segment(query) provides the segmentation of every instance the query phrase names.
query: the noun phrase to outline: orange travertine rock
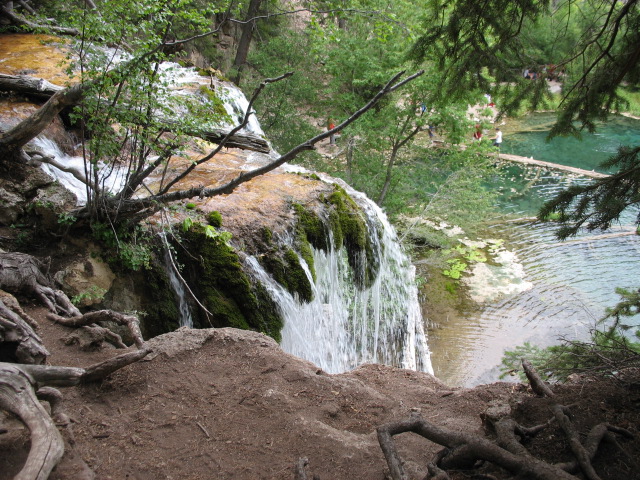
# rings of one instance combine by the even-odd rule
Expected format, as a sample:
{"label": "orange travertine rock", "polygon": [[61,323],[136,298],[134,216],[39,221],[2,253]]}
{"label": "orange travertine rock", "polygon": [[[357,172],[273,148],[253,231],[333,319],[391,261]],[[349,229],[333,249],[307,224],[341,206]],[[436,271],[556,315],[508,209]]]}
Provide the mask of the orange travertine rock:
{"label": "orange travertine rock", "polygon": [[67,40],[58,37],[47,35],[19,34],[2,34],[0,38],[0,73],[12,75],[28,75],[43,78],[55,84],[63,86],[72,81],[64,71],[68,63],[67,53],[62,47]]}

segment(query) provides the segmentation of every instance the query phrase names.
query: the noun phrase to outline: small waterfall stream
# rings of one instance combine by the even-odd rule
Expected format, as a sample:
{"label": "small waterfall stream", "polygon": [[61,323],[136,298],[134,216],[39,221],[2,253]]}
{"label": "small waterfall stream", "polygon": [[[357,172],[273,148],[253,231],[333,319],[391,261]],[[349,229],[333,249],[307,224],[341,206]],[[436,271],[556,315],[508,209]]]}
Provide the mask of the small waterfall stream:
{"label": "small waterfall stream", "polygon": [[165,234],[162,232],[161,236],[165,246],[164,251],[164,258],[165,268],[171,286],[173,290],[178,303],[179,317],[179,323],[180,327],[184,327],[193,328],[193,321],[189,304],[187,301],[186,288],[185,290],[184,280],[178,275],[174,261],[171,255],[170,247]]}

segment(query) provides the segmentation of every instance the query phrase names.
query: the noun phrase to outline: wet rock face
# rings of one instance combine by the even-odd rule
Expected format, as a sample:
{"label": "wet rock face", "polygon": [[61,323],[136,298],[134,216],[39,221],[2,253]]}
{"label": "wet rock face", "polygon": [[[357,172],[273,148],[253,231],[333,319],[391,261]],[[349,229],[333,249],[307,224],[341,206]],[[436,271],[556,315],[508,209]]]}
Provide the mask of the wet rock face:
{"label": "wet rock face", "polygon": [[[53,183],[53,180],[39,168],[27,165],[11,162],[0,167],[0,226],[9,226],[17,221],[26,213],[33,199]],[[61,188],[64,192],[60,194],[60,199],[65,197],[70,193]]]}
{"label": "wet rock face", "polygon": [[103,300],[105,295],[111,288],[116,277],[110,267],[103,261],[99,258],[94,258],[91,254],[87,254],[55,274],[55,280],[62,285],[65,293],[72,298],[76,298],[79,306],[85,307],[100,304]]}

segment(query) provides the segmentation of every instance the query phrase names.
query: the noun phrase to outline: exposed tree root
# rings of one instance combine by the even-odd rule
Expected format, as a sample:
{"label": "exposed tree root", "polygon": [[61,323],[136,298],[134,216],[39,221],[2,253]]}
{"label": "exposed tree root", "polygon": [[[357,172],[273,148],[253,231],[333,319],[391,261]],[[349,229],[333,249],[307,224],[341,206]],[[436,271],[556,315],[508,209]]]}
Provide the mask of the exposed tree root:
{"label": "exposed tree root", "polygon": [[[479,461],[487,461],[508,471],[517,477],[546,480],[576,479],[572,474],[580,472],[589,480],[600,480],[591,462],[603,440],[613,443],[632,463],[636,463],[619,444],[614,434],[632,438],[632,434],[627,430],[604,423],[594,426],[583,443],[568,414],[569,408],[555,403],[552,407],[553,417],[547,423],[529,428],[520,425],[510,417],[510,408],[502,406],[491,408],[482,416],[493,428],[496,435],[495,442],[476,434],[454,431],[435,425],[423,419],[419,413],[413,412],[409,419],[380,426],[377,430],[379,443],[388,465],[392,480],[408,480],[401,458],[393,440],[393,436],[408,432],[414,433],[445,447],[428,466],[427,478],[443,480],[450,479],[446,470],[457,469],[471,469]],[[554,465],[533,456],[521,442],[528,437],[532,437],[556,421],[568,440],[572,452],[575,457],[574,461]],[[523,359],[523,366],[535,393],[551,398],[557,397],[542,380],[530,363]]]}
{"label": "exposed tree root", "polygon": [[41,364],[44,363],[49,354],[42,342],[41,338],[37,335],[33,326],[35,322],[23,312],[21,308],[16,309],[17,302],[14,297],[4,292],[0,291],[0,361],[13,361],[21,363]]}
{"label": "exposed tree root", "polygon": [[[134,352],[130,352],[86,368],[43,366],[45,365],[22,365],[0,362],[0,408],[16,415],[30,430],[31,438],[31,448],[23,469],[14,479],[19,480],[46,480],[64,453],[64,442],[54,422],[64,425],[69,424],[69,419],[60,409],[61,394],[53,386],[69,386],[101,380],[114,371],[139,360],[150,353],[151,349],[143,349]],[[37,399],[38,397],[48,400],[51,407],[51,417]]]}
{"label": "exposed tree root", "polygon": [[[113,322],[120,325],[126,326],[129,330],[134,340],[135,344],[138,348],[143,348],[144,342],[140,329],[138,318],[132,315],[127,315],[110,310],[100,310],[67,318],[54,314],[48,314],[47,318],[57,323],[71,327],[80,327],[94,324],[103,321]],[[122,342],[121,338],[117,336],[120,342]]]}
{"label": "exposed tree root", "polygon": [[[14,479],[20,480],[45,480],[64,454],[64,441],[56,426],[64,427],[70,443],[75,442],[69,419],[60,409],[62,394],[53,387],[63,387],[101,380],[111,373],[144,357],[152,351],[144,344],[137,317],[106,310],[92,312],[82,315],[63,292],[50,287],[50,283],[41,270],[42,265],[34,256],[18,253],[2,253],[0,257],[0,288],[33,294],[51,310],[50,319],[69,326],[81,327],[91,333],[90,343],[108,340],[120,347],[126,347],[119,335],[94,323],[102,321],[111,321],[128,328],[138,349],[85,368],[49,366],[42,365],[49,354],[36,332],[37,323],[22,311],[14,297],[0,290],[0,408],[17,416],[29,429],[31,437],[31,448],[24,467]],[[50,406],[50,415],[40,403],[39,399],[46,400]],[[6,363],[2,360],[7,360],[19,363]]]}
{"label": "exposed tree root", "polygon": [[81,315],[80,311],[74,306],[62,291],[51,288],[50,282],[42,272],[42,263],[31,255],[15,252],[9,253],[0,253],[0,288],[15,294],[21,292],[33,294],[45,304],[50,311],[67,316],[76,316]]}

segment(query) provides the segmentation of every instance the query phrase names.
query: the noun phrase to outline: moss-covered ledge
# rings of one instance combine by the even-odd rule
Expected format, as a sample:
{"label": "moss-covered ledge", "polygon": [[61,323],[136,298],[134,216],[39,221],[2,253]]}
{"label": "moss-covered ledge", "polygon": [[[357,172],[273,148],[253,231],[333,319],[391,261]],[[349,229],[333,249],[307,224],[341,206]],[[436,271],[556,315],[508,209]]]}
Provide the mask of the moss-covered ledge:
{"label": "moss-covered ledge", "polygon": [[188,230],[182,233],[183,245],[179,252],[179,262],[184,265],[184,275],[204,305],[211,312],[212,317],[208,319],[200,312],[193,321],[197,327],[233,327],[260,331],[280,342],[283,321],[276,305],[262,284],[252,282],[243,269],[237,253],[220,238],[212,238],[205,233],[205,226],[195,222]]}
{"label": "moss-covered ledge", "polygon": [[346,247],[349,263],[354,273],[354,280],[359,288],[369,288],[377,277],[380,267],[380,259],[371,239],[369,228],[364,214],[360,208],[344,189],[336,185],[332,194],[326,199],[326,203],[331,207],[329,218],[333,235],[335,248]]}

